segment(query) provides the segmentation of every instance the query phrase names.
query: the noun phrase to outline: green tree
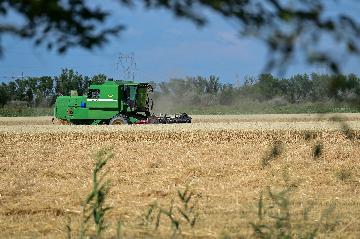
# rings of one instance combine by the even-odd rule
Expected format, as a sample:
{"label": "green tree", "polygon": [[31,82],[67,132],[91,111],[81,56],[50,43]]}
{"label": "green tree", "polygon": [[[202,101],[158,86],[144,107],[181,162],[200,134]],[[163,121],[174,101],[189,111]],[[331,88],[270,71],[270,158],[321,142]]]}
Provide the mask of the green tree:
{"label": "green tree", "polygon": [[344,92],[346,91],[347,87],[347,79],[345,75],[340,74],[338,75],[332,75],[331,78],[332,79],[330,83],[329,91],[330,95],[336,99],[337,100],[341,100]]}
{"label": "green tree", "polygon": [[260,100],[269,100],[279,94],[279,84],[277,79],[275,78],[270,74],[261,74],[258,79],[255,85],[256,89],[257,87],[260,95],[258,96]]}
{"label": "green tree", "polygon": [[287,96],[288,100],[292,103],[298,103],[306,101],[310,96],[313,85],[312,82],[307,74],[302,75],[298,74],[289,79],[288,82]]}
{"label": "green tree", "polygon": [[312,75],[311,73],[312,88],[310,92],[310,97],[311,101],[315,102],[318,101],[324,101],[328,100],[331,96],[329,92],[329,88],[331,83],[331,77],[328,75],[322,75],[314,73]]}
{"label": "green tree", "polygon": [[73,90],[77,90],[79,95],[83,95],[85,93],[86,89],[86,84],[84,84],[84,78],[79,74],[73,70],[71,69],[63,69],[60,75],[60,76],[55,78],[55,91],[57,95],[70,95],[70,91]]}
{"label": "green tree", "polygon": [[13,81],[11,81],[8,85],[8,87],[9,101],[14,100],[16,97],[17,92],[16,91],[16,83]]}
{"label": "green tree", "polygon": [[14,100],[22,101],[26,101],[27,84],[25,80],[17,79],[15,81],[15,95]]}
{"label": "green tree", "polygon": [[8,93],[8,86],[4,83],[3,82],[0,86],[0,106],[3,107],[10,99],[10,97]]}
{"label": "green tree", "polygon": [[42,77],[38,77],[37,80],[37,87],[35,90],[35,105],[38,106],[40,105],[45,106],[50,106],[52,103],[54,97],[54,93],[53,88],[54,82],[51,76],[44,76]]}
{"label": "green tree", "polygon": [[232,105],[234,102],[236,98],[236,93],[232,85],[231,84],[227,84],[223,86],[220,92],[219,99],[219,103],[222,105]]}
{"label": "green tree", "polygon": [[[3,35],[14,35],[26,39],[32,39],[36,45],[44,44],[49,49],[54,47],[61,53],[65,52],[68,48],[78,46],[90,49],[94,47],[99,46],[107,42],[109,36],[115,35],[124,27],[120,25],[106,27],[105,24],[109,14],[97,7],[92,7],[85,0],[38,0],[34,1],[22,0],[2,0],[0,3],[0,16],[5,19],[11,14],[15,14],[21,17],[25,21],[18,21],[17,18],[11,18],[0,24],[0,37]],[[0,53],[2,49],[2,45],[0,45]]]}
{"label": "green tree", "polygon": [[194,86],[196,93],[200,95],[201,94],[202,94],[206,93],[208,82],[207,84],[207,79],[205,77],[197,76],[198,77],[191,78],[191,77],[189,78],[192,82]]}
{"label": "green tree", "polygon": [[99,75],[95,75],[91,77],[90,84],[101,84],[105,82],[108,78],[106,75],[102,74],[97,74]]}
{"label": "green tree", "polygon": [[170,90],[167,83],[166,82],[162,82],[158,84],[159,89],[161,93],[165,95],[169,95],[170,94]]}
{"label": "green tree", "polygon": [[171,79],[167,84],[171,94],[177,99],[180,100],[185,96],[186,92],[186,81],[183,79]]}
{"label": "green tree", "polygon": [[348,81],[347,86],[349,93],[351,102],[352,101],[354,102],[352,103],[359,105],[360,103],[360,80],[355,74],[350,74],[348,77]]}
{"label": "green tree", "polygon": [[206,93],[213,94],[217,94],[219,91],[221,87],[221,83],[220,82],[219,77],[217,77],[213,75],[211,75],[207,81],[205,82],[207,82],[206,89],[205,88]]}

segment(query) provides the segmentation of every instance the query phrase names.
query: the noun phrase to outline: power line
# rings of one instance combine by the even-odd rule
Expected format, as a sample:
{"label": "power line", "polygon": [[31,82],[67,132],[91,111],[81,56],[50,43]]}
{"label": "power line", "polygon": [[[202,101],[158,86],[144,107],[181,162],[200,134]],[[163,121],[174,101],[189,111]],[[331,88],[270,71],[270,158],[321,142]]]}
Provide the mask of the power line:
{"label": "power line", "polygon": [[[0,76],[0,80],[1,78],[0,82],[5,82],[14,81],[18,79],[19,79],[23,80],[27,78],[31,78],[42,77],[40,76],[28,75],[24,75],[23,73],[20,75],[14,75],[8,76],[6,75]],[[55,77],[59,75],[57,75],[43,75],[49,77]]]}
{"label": "power line", "polygon": [[17,76],[13,75],[9,76],[0,76],[0,78],[7,79],[13,79],[11,80],[22,79],[23,81],[24,77],[28,77],[23,75],[25,74],[22,72],[21,71],[21,75]]}

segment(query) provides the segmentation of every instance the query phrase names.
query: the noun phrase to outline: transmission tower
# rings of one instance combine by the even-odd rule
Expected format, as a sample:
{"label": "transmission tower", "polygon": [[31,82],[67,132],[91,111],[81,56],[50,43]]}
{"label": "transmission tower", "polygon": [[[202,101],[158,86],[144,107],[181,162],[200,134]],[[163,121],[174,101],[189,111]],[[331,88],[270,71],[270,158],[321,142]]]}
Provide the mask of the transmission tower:
{"label": "transmission tower", "polygon": [[117,68],[119,71],[121,66],[122,76],[124,80],[130,80],[134,81],[135,79],[136,63],[135,58],[135,54],[133,53],[120,53],[118,57],[117,66]]}

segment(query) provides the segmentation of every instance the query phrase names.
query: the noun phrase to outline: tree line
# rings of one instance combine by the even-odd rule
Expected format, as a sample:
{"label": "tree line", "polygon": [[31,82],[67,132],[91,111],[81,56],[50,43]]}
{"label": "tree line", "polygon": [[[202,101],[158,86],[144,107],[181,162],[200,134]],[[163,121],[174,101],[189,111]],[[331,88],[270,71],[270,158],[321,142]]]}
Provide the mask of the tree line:
{"label": "tree line", "polygon": [[[155,89],[153,97],[155,102],[164,100],[183,105],[196,106],[229,105],[235,105],[239,102],[244,101],[255,101],[260,102],[275,101],[286,104],[297,104],[311,102],[324,102],[333,101],[356,105],[360,105],[360,78],[354,74],[344,75],[314,74],[298,74],[288,78],[277,78],[270,74],[261,74],[255,77],[245,77],[244,82],[236,84],[222,83],[220,78],[215,76],[205,77],[199,76],[174,79],[164,82],[157,83],[151,82]],[[71,90],[77,90],[79,95],[85,94],[90,84],[100,84],[109,78],[103,74],[92,76],[84,76],[71,69],[63,69],[59,76],[52,77],[48,76],[36,77],[29,77],[22,79],[17,79],[8,83],[2,83],[0,86],[0,107],[7,104],[22,103],[29,107],[49,107],[54,104],[57,96],[62,95],[69,95]]]}
{"label": "tree line", "polygon": [[107,76],[103,74],[95,75],[91,77],[82,75],[71,69],[63,69],[59,76],[52,77],[50,76],[32,77],[28,77],[21,79],[17,79],[8,83],[2,83],[0,86],[0,106],[3,106],[9,103],[23,105],[30,107],[49,107],[54,104],[57,96],[70,94],[71,90],[77,90],[79,95],[85,94],[90,84],[102,83],[107,80]]}
{"label": "tree line", "polygon": [[243,83],[236,84],[222,83],[218,77],[212,76],[207,78],[203,77],[190,77],[183,79],[175,79],[157,84],[155,94],[155,98],[159,99],[164,98],[168,101],[172,101],[178,104],[197,106],[226,105],[236,105],[240,102],[265,102],[274,101],[280,104],[299,104],[304,103],[327,102],[331,101],[341,103],[356,105],[360,105],[360,78],[354,74],[344,75],[314,74],[298,74],[288,78],[277,78],[270,74],[261,74],[256,77],[246,77]]}

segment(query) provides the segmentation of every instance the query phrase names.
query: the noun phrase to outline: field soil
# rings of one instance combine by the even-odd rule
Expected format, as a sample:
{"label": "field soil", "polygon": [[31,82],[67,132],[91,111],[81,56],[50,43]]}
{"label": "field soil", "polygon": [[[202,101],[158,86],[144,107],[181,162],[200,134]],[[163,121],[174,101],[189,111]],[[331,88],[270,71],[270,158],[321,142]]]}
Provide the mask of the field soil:
{"label": "field soil", "polygon": [[[106,220],[110,225],[107,234],[114,234],[116,221],[120,218],[124,223],[123,232],[128,238],[149,236],[169,238],[169,223],[165,218],[157,232],[153,231],[154,226],[144,226],[144,216],[150,204],[156,202],[167,209],[174,198],[177,203],[177,190],[183,190],[187,186],[194,192],[198,219],[195,229],[195,236],[203,238],[216,238],[227,235],[237,238],[252,236],[251,222],[257,222],[259,193],[269,190],[277,191],[291,185],[291,216],[295,224],[303,220],[303,211],[311,207],[307,221],[310,226],[319,224],[321,216],[326,209],[333,207],[333,212],[326,214],[319,231],[319,238],[360,238],[360,114],[344,114],[314,115],[302,114],[296,115],[194,116],[193,124],[167,125],[94,126],[51,125],[51,117],[0,118],[0,238],[65,238],[67,234],[66,226],[70,224],[75,235],[81,218],[82,205],[92,186],[92,171],[94,167],[94,155],[101,149],[112,151],[114,156],[105,167],[107,177],[111,182],[111,189],[106,203],[112,207]],[[183,235],[192,235],[190,229],[184,226]],[[275,155],[274,146],[279,146]]]}

